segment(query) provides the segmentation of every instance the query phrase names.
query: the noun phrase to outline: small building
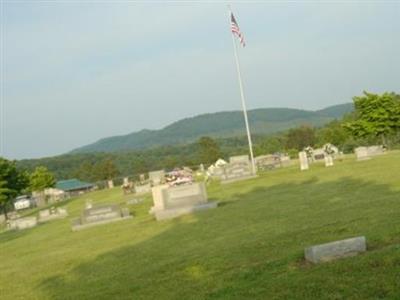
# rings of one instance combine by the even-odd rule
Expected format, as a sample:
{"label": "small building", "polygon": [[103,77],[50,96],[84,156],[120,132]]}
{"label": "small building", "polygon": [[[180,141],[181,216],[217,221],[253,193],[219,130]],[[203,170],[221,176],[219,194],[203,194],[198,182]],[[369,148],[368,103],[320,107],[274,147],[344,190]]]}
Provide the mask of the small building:
{"label": "small building", "polygon": [[74,196],[82,194],[93,190],[96,187],[93,184],[81,181],[77,179],[70,179],[68,180],[62,180],[57,182],[55,187],[57,190],[61,190],[65,192],[68,196]]}

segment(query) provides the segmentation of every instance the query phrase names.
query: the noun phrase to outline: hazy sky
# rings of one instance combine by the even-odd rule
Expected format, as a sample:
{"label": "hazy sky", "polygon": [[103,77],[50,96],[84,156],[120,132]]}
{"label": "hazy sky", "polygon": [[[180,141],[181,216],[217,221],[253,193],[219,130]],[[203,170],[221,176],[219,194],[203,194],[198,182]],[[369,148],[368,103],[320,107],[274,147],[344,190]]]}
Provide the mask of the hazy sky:
{"label": "hazy sky", "polygon": [[[157,129],[179,119],[209,112],[241,109],[226,2],[178,2],[90,1],[2,1],[2,52],[1,69],[2,73],[1,140],[0,155],[10,158],[29,158],[56,155],[108,136],[125,134],[145,128]],[[352,97],[366,90],[373,92],[400,91],[400,1],[354,2],[347,1],[319,3],[310,1],[237,3],[231,1],[232,7],[247,43],[246,48],[239,50],[248,108],[287,107],[307,109],[318,109],[334,104],[350,102]]]}

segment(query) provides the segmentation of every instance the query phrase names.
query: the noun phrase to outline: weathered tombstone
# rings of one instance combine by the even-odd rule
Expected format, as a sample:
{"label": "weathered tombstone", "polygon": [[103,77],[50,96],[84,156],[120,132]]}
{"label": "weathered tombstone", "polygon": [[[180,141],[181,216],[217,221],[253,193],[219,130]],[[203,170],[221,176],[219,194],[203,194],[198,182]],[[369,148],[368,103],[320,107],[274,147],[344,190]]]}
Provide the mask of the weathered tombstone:
{"label": "weathered tombstone", "polygon": [[325,166],[328,167],[332,166],[334,165],[333,161],[333,157],[330,155],[326,155],[325,158]]}
{"label": "weathered tombstone", "polygon": [[141,194],[150,193],[151,191],[151,187],[150,183],[146,183],[148,184],[139,185],[135,185],[135,188],[134,189],[136,194]]}
{"label": "weathered tombstone", "polygon": [[355,147],[355,152],[357,159],[357,161],[367,160],[370,159],[369,153],[368,152],[368,148],[366,147],[357,147],[356,149]]}
{"label": "weathered tombstone", "polygon": [[352,256],[356,255],[361,252],[366,252],[366,240],[364,236],[360,236],[362,237],[358,237],[342,240],[324,244],[316,245],[305,249],[305,260],[315,263],[319,263],[328,261],[340,258]]}
{"label": "weathered tombstone", "polygon": [[8,215],[8,219],[11,220],[13,220],[18,218],[21,216],[15,211],[11,211],[13,212],[10,212],[6,215]]}
{"label": "weathered tombstone", "polygon": [[72,230],[75,231],[90,227],[97,225],[123,220],[133,217],[129,215],[129,210],[122,209],[116,204],[111,205],[104,205],[93,207],[89,209],[85,209],[79,219],[74,220],[72,226]]}
{"label": "weathered tombstone", "polygon": [[145,174],[140,174],[139,176],[139,180],[141,183],[145,182]]}
{"label": "weathered tombstone", "polygon": [[21,218],[13,220],[9,220],[8,227],[10,229],[16,229],[20,230],[34,227],[36,226],[38,222],[36,217],[23,217],[25,218]]}
{"label": "weathered tombstone", "polygon": [[221,164],[213,169],[213,173],[212,175],[219,178],[223,184],[256,177],[256,176],[252,171],[252,167],[249,159],[247,155],[236,156],[230,157],[230,162],[226,164]]}
{"label": "weathered tombstone", "polygon": [[291,165],[291,161],[290,156],[284,155],[283,154],[280,158],[282,168],[283,167],[289,166]]}
{"label": "weathered tombstone", "polygon": [[85,209],[89,209],[92,208],[93,204],[92,206],[92,200],[89,199],[85,201]]}
{"label": "weathered tombstone", "polygon": [[129,185],[129,178],[128,177],[124,177],[123,180],[123,185]]}
{"label": "weathered tombstone", "polygon": [[385,150],[383,146],[381,145],[373,145],[375,146],[371,146],[367,147],[368,155],[370,156],[374,156],[381,155],[385,154]]}
{"label": "weathered tombstone", "polygon": [[153,171],[149,172],[149,177],[150,183],[154,186],[162,184],[165,182],[165,174],[164,170],[160,170],[156,171]]}
{"label": "weathered tombstone", "polygon": [[114,188],[114,185],[113,180],[108,180],[107,185],[108,183],[108,187],[109,189]]}
{"label": "weathered tombstone", "polygon": [[216,202],[208,202],[206,190],[204,183],[192,183],[194,184],[170,187],[166,185],[154,187],[152,188],[154,205],[149,213],[154,213],[157,220],[161,220],[173,218],[181,215],[190,213],[201,210],[218,207]]}
{"label": "weathered tombstone", "polygon": [[255,158],[255,162],[258,170],[270,170],[281,167],[281,160],[279,155],[263,155]]}
{"label": "weathered tombstone", "polygon": [[39,211],[39,219],[41,219],[46,218],[50,216],[50,210],[48,209],[43,210]]}
{"label": "weathered tombstone", "polygon": [[205,171],[205,169],[204,164],[200,164],[199,167],[200,172],[204,173]]}
{"label": "weathered tombstone", "polygon": [[138,204],[144,201],[142,200],[144,199],[139,198],[139,199],[134,198],[134,199],[127,200],[127,204],[130,205]]}
{"label": "weathered tombstone", "polygon": [[301,151],[300,153],[299,151],[299,156],[300,168],[303,172],[303,170],[308,170],[309,168],[307,153],[305,151]]}
{"label": "weathered tombstone", "polygon": [[45,210],[39,211],[39,220],[37,220],[41,223],[49,221],[56,219],[64,218],[69,215],[68,214],[65,208],[58,208],[52,207],[51,209],[47,209]]}
{"label": "weathered tombstone", "polygon": [[249,159],[248,155],[239,155],[237,156],[231,156],[229,159],[229,163],[249,163]]}

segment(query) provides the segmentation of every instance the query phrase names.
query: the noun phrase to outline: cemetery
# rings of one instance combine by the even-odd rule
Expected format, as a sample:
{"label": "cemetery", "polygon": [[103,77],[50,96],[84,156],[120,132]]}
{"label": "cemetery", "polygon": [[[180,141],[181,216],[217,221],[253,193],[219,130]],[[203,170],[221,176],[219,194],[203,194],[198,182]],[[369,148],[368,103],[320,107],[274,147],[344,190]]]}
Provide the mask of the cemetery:
{"label": "cemetery", "polygon": [[275,300],[357,300],[400,299],[400,99],[398,78],[400,43],[400,1],[230,1],[125,1],[1,0],[0,174],[0,300],[28,299],[49,300],[132,300]]}
{"label": "cemetery", "polygon": [[[398,219],[400,180],[400,151],[391,151],[359,164],[355,154],[345,156],[341,162],[327,168],[324,163],[311,163],[307,171],[301,171],[296,161],[290,166],[263,173],[246,181],[235,181],[224,185],[216,181],[205,184],[196,183],[174,186],[162,184],[153,187],[153,191],[136,198],[134,194],[124,195],[119,188],[99,190],[90,193],[90,202],[84,194],[62,203],[60,208],[67,210],[69,215],[63,221],[38,224],[51,208],[23,210],[15,214],[12,225],[14,229],[31,228],[27,230],[5,230],[0,233],[0,255],[3,276],[15,278],[0,288],[4,299],[48,299],[55,295],[61,299],[111,298],[117,295],[123,295],[133,280],[142,288],[129,292],[130,296],[152,299],[190,299],[196,290],[196,296],[207,298],[211,290],[220,293],[224,299],[246,298],[265,299],[273,298],[308,299],[310,294],[321,299],[341,286],[341,297],[351,300],[356,285],[359,299],[371,299],[383,291],[380,286],[385,285],[385,298],[395,299],[398,294],[398,267],[396,263],[399,258]],[[197,211],[195,207],[210,204],[217,206],[218,201],[218,208]],[[135,217],[122,208],[122,204],[128,204]],[[40,272],[28,267],[34,262],[40,266]],[[99,290],[99,286],[107,286],[107,290]],[[74,228],[72,232],[69,225],[72,220]],[[376,284],[368,284],[373,277]],[[157,215],[163,221],[157,223]],[[43,239],[47,242],[31,242]]]}

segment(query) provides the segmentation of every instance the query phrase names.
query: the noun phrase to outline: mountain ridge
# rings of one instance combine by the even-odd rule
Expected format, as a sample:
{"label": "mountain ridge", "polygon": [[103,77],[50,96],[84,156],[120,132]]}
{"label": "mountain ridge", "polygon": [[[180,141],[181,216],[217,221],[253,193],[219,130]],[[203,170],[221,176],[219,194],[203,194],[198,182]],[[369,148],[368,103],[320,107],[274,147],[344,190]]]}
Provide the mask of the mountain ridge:
{"label": "mountain ridge", "polygon": [[[215,138],[224,138],[236,136],[245,135],[245,131],[242,111],[225,111],[221,112],[208,113],[186,118],[176,121],[160,129],[153,130],[145,129],[127,134],[103,138],[95,142],[72,150],[68,154],[100,152],[112,152],[124,150],[135,150],[167,145],[190,143],[202,136],[209,136]],[[345,103],[327,107],[316,111],[287,108],[259,108],[248,111],[249,121],[252,133],[257,134],[272,134],[305,124],[313,126],[321,126],[335,119],[343,117],[343,115],[352,111],[353,107],[353,103]]]}

